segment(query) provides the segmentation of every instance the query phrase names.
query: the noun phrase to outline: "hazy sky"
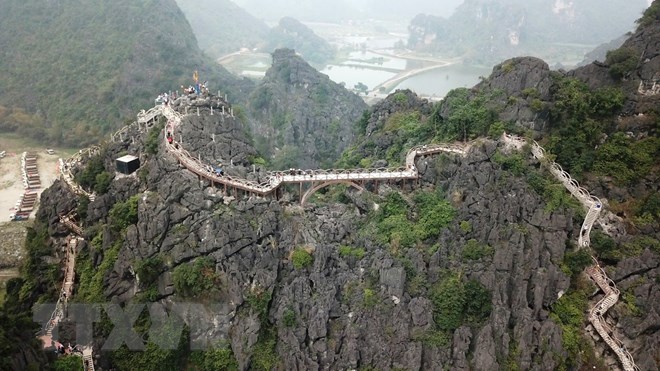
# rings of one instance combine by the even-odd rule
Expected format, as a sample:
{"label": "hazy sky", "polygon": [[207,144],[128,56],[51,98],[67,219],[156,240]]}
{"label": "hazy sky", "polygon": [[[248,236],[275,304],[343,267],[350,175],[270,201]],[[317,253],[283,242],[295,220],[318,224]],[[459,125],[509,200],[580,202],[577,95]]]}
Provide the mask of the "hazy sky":
{"label": "hazy sky", "polygon": [[235,3],[259,18],[267,20],[278,20],[282,17],[288,15],[303,21],[312,21],[321,20],[316,18],[337,18],[336,21],[351,19],[370,18],[400,20],[407,24],[415,15],[422,13],[445,17],[449,17],[455,9],[464,0],[333,0],[231,0]]}

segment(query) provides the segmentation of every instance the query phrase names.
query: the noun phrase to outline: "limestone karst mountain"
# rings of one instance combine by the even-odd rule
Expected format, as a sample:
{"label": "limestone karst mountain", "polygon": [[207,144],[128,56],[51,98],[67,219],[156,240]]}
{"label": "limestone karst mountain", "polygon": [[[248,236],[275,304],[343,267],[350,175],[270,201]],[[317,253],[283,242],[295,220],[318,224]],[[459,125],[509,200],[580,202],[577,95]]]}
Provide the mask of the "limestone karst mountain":
{"label": "limestone karst mountain", "polygon": [[623,0],[595,1],[584,1],[578,2],[558,0],[554,1],[536,0],[531,1],[515,0],[500,1],[484,0],[469,0],[460,5],[450,17],[446,18],[431,14],[420,14],[411,21],[409,28],[410,34],[408,46],[418,50],[436,52],[446,55],[461,55],[469,62],[479,64],[494,64],[511,57],[530,55],[556,59],[563,46],[597,45],[615,38],[634,29],[634,22],[648,5],[644,0],[627,1]]}
{"label": "limestone karst mountain", "polygon": [[274,169],[285,169],[290,167],[303,168],[315,168],[321,165],[330,166],[353,141],[355,134],[355,125],[368,107],[361,98],[317,71],[291,49],[278,49],[273,54],[273,64],[250,97],[248,108],[251,118],[250,125],[257,148],[266,158],[270,158]]}
{"label": "limestone karst mountain", "polygon": [[[102,317],[95,327],[94,363],[102,369],[457,369],[494,370],[618,369],[622,363],[614,354],[628,350],[640,370],[657,370],[660,255],[660,217],[658,197],[658,82],[660,1],[656,1],[621,49],[602,62],[569,72],[553,72],[537,58],[513,58],[495,66],[492,74],[474,88],[453,90],[442,102],[433,104],[408,91],[397,91],[362,115],[343,154],[333,170],[324,181],[313,184],[304,168],[271,173],[262,166],[270,154],[252,145],[239,108],[215,94],[188,95],[150,112],[87,156],[85,151],[60,169],[73,172],[44,192],[39,213],[27,241],[28,256],[22,278],[10,281],[0,316],[0,334],[3,368],[22,369],[48,363],[61,367],[67,358],[45,360],[34,348],[30,305],[56,299],[63,279],[62,247],[77,229],[85,241],[79,245],[73,300],[85,303],[110,302],[121,305],[150,303],[153,311],[137,317],[135,329],[147,344],[145,351],[100,351],[111,330],[110,318]],[[339,114],[324,104],[322,82],[291,50],[280,50],[268,79],[273,85],[251,110],[284,110],[297,118],[303,109],[321,111],[300,122],[299,142],[343,131],[330,125],[304,126]],[[366,179],[351,184],[335,182],[348,166],[409,174],[413,168],[418,178]],[[302,179],[263,196],[233,185],[237,182],[276,183],[285,175]],[[126,154],[138,155],[142,168],[132,175],[115,173],[115,159]],[[297,130],[285,119],[268,133],[273,140],[288,140]],[[439,142],[450,142],[449,150],[420,156],[408,150]],[[159,325],[163,313],[177,315],[186,323],[179,328]],[[214,349],[204,352],[190,349],[188,341],[211,341]],[[317,190],[304,207],[298,202],[306,187]],[[292,159],[323,162],[311,150]],[[618,350],[605,344],[594,323],[610,337]],[[502,136],[504,129],[529,136],[525,139]],[[65,323],[62,337],[71,338],[73,323]],[[165,350],[161,339],[184,340]],[[605,270],[594,272],[592,255]],[[599,288],[587,276],[600,275]],[[82,231],[62,221],[74,221]],[[604,299],[609,310],[598,309]],[[351,174],[373,174],[356,169]],[[532,141],[534,136],[547,152]]]}

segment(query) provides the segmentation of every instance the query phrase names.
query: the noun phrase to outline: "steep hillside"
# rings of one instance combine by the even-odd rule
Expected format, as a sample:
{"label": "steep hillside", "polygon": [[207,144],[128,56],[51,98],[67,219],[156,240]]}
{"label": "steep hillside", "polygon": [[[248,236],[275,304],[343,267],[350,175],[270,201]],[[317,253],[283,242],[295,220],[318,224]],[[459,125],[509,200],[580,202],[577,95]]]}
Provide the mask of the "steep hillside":
{"label": "steep hillside", "polygon": [[246,48],[252,49],[263,45],[270,30],[266,24],[229,0],[177,0],[178,5],[186,16],[196,36],[201,49],[214,58]]}
{"label": "steep hillside", "polygon": [[132,117],[137,109],[148,106],[159,92],[171,90],[178,86],[191,84],[193,71],[198,69],[202,80],[208,80],[212,90],[231,91],[234,99],[240,99],[251,87],[249,82],[241,82],[201,54],[189,25],[173,0],[149,1],[118,0],[109,2],[77,1],[66,0],[51,2],[31,0],[19,2],[4,0],[0,2],[0,22],[7,31],[0,33],[0,130],[15,130],[23,135],[46,141],[71,145],[86,144],[98,139],[101,134],[113,129],[127,117]]}
{"label": "steep hillside", "polygon": [[549,56],[555,46],[569,43],[576,44],[599,44],[617,37],[631,30],[634,20],[638,18],[647,5],[646,1],[640,0],[629,1],[621,0],[574,2],[559,0],[551,2],[540,0],[529,1],[517,0],[501,1],[477,0],[463,2],[452,16],[447,19],[431,15],[420,14],[413,19],[409,26],[410,34],[408,47],[420,50],[440,52],[463,56],[470,62],[485,64],[496,63],[507,58],[524,55],[540,55]]}
{"label": "steep hillside", "polygon": [[357,96],[314,69],[291,49],[278,49],[273,54],[273,63],[254,93],[250,96],[248,110],[252,119],[250,126],[258,149],[266,158],[270,158],[272,168],[283,169],[290,167],[303,168],[313,168],[331,165],[353,140],[355,133],[355,124],[367,108],[366,104]]}
{"label": "steep hillside", "polygon": [[334,57],[335,51],[333,47],[326,41],[317,35],[309,28],[294,18],[288,17],[283,17],[279,22],[277,26],[272,29],[268,38],[268,42],[264,48],[266,51],[271,52],[280,48],[287,48],[296,50],[307,62],[322,66],[328,61]]}

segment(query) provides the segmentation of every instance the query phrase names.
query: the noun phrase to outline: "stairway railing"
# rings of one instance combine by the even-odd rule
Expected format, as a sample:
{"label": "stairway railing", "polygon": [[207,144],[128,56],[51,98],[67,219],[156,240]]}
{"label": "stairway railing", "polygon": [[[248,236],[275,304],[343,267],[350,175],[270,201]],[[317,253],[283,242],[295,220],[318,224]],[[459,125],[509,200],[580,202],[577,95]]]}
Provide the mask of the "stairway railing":
{"label": "stairway railing", "polygon": [[[599,265],[594,257],[594,265],[586,268],[586,273],[606,295],[592,307],[588,318],[596,331],[604,341],[616,355],[625,371],[639,371],[632,356],[625,347],[621,341],[608,331],[609,327],[604,319],[603,314],[618,302],[620,292],[614,282],[608,277],[606,273]],[[564,186],[588,211],[583,222],[578,239],[578,247],[583,248],[590,248],[590,232],[602,209],[603,204],[598,198],[593,196],[556,163],[547,160],[545,150],[535,141],[531,142],[531,152],[536,159],[546,164],[550,171]],[[517,149],[521,149],[528,143],[526,139],[504,133],[502,138],[505,144],[512,146]]]}

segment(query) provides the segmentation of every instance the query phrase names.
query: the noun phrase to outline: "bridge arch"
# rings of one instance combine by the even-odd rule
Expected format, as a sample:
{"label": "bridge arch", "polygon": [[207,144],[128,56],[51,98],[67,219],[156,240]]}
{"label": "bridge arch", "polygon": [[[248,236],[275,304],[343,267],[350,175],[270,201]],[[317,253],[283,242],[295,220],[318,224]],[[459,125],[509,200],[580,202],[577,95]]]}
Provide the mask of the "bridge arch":
{"label": "bridge arch", "polygon": [[304,206],[308,198],[317,191],[327,186],[335,184],[343,184],[354,187],[360,191],[364,191],[364,187],[352,181],[348,180],[328,180],[314,186],[309,189],[302,195],[300,204]]}

